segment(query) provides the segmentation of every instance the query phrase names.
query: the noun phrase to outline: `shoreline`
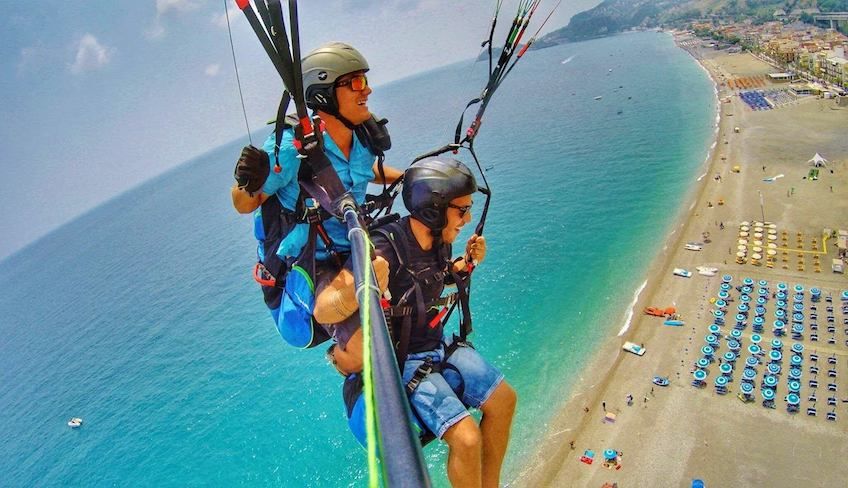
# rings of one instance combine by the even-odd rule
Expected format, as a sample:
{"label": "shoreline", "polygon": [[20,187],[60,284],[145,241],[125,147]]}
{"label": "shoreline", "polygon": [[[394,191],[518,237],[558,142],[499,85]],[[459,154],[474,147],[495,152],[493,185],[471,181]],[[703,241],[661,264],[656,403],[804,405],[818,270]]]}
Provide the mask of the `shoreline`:
{"label": "shoreline", "polygon": [[[647,269],[645,278],[622,315],[624,325],[616,334],[605,339],[583,368],[583,377],[576,382],[567,400],[559,406],[535,452],[525,458],[521,472],[508,486],[600,486],[607,478],[630,482],[626,486],[660,486],[662,480],[669,481],[669,473],[678,474],[677,485],[689,478],[685,470],[716,472],[716,467],[703,468],[705,452],[714,441],[708,432],[703,434],[703,447],[699,435],[666,432],[663,414],[674,416],[680,407],[699,411],[703,392],[693,393],[686,373],[691,362],[690,349],[706,327],[704,304],[715,280],[696,276],[688,280],[671,276],[672,268],[694,260],[733,273],[764,273],[749,266],[740,272],[735,264],[728,265],[725,244],[735,245],[733,224],[760,214],[751,212],[751,192],[744,189],[760,183],[753,165],[746,166],[743,177],[729,173],[732,165],[762,160],[768,149],[754,156],[750,146],[766,144],[750,144],[748,129],[755,132],[759,127],[749,121],[761,114],[750,111],[734,93],[723,87],[723,80],[736,68],[744,75],[748,65],[738,69],[733,58],[724,59],[720,53],[702,52],[698,47],[684,46],[675,34],[674,43],[689,54],[712,79],[716,106],[714,139],[696,175]],[[584,449],[599,451],[613,446],[630,454],[622,459],[624,470],[611,472],[596,466],[586,466],[578,461]],[[687,321],[686,327],[674,328],[664,327],[654,319],[638,313],[644,306],[677,306]],[[716,242],[700,253],[682,250],[684,242],[699,239],[704,227],[716,234]],[[677,375],[667,374],[673,383],[671,388],[655,394],[649,378],[661,369],[677,368]],[[647,354],[640,359],[621,350],[624,340],[646,344]],[[714,479],[723,480],[727,486],[745,486],[739,478],[726,473],[717,473]],[[644,453],[678,459],[678,465],[660,466]],[[786,273],[784,279],[818,280],[839,283],[827,275],[799,278]],[[600,422],[605,410],[617,414],[619,420],[611,426]],[[726,197],[729,204],[715,211],[711,203],[717,195]],[[848,142],[844,148],[836,143],[831,158],[848,156]],[[719,213],[729,229],[722,232],[711,226]],[[773,187],[761,191],[768,192],[770,204],[784,191],[773,192]],[[844,219],[835,218],[839,211],[829,211],[828,218],[844,227]],[[649,471],[631,464],[634,457],[650,467]],[[633,394],[636,406],[625,406],[624,397]],[[785,217],[793,207],[780,201]],[[825,103],[807,99],[796,103],[811,105]],[[676,349],[683,350],[683,360],[671,355]],[[665,445],[644,441],[643,437],[664,441]],[[727,405],[730,400],[718,398],[715,403]],[[843,442],[839,449],[848,452],[848,442]],[[693,431],[703,432],[706,426],[698,425]],[[848,120],[848,110],[837,116]],[[689,344],[681,337],[689,331]],[[810,224],[802,218],[795,225]],[[784,142],[772,135],[772,143]],[[740,63],[750,54],[741,54]],[[764,130],[763,140],[771,135]],[[742,134],[733,130],[740,126]],[[782,110],[802,110],[791,107]]]}

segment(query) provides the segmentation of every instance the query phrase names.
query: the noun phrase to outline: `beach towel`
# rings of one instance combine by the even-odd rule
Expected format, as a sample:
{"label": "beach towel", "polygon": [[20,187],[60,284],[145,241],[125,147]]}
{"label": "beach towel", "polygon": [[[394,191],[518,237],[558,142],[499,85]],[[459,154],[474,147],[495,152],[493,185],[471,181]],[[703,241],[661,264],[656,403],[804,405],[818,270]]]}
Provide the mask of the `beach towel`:
{"label": "beach towel", "polygon": [[603,422],[610,423],[614,423],[616,420],[616,416],[615,414],[610,412],[606,412],[604,417]]}

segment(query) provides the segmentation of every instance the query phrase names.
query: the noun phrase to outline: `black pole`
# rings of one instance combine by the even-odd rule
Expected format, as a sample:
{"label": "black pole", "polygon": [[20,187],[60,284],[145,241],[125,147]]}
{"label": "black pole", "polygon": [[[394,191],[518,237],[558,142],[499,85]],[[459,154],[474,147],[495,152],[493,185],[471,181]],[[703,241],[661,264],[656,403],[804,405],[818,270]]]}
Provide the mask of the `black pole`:
{"label": "black pole", "polygon": [[393,347],[380,303],[379,290],[375,287],[366,287],[365,273],[371,273],[371,283],[376,283],[370,263],[363,260],[366,256],[369,244],[366,231],[362,228],[357,212],[349,206],[343,214],[348,230],[358,303],[364,303],[365,294],[370,294],[370,306],[367,311],[360,307],[361,322],[371,319],[371,356],[376,405],[376,417],[379,428],[378,448],[382,462],[385,485],[391,487],[427,487],[431,486],[420,443],[410,427],[411,412],[398,369]]}

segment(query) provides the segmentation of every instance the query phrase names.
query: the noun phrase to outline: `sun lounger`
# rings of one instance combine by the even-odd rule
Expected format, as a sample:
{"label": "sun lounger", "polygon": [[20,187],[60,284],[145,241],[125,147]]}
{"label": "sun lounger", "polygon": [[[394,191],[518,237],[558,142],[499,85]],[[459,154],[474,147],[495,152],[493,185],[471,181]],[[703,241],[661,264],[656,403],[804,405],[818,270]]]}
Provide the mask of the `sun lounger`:
{"label": "sun lounger", "polygon": [[831,364],[837,364],[837,360],[835,356],[836,355],[828,357],[828,363]]}
{"label": "sun lounger", "polygon": [[811,402],[816,402],[817,400],[817,398],[814,391],[813,393],[808,396],[808,401]]}
{"label": "sun lounger", "polygon": [[815,416],[817,415],[817,411],[815,407],[809,407],[806,412],[808,416]]}
{"label": "sun lounger", "polygon": [[816,366],[810,366],[810,368],[809,372],[812,374],[818,374],[819,370],[820,369]]}
{"label": "sun lounger", "polygon": [[817,388],[818,386],[818,384],[817,380],[809,380],[809,387],[812,388]]}
{"label": "sun lounger", "polygon": [[828,397],[827,404],[830,406],[836,406],[837,404],[837,398],[835,397]]}
{"label": "sun lounger", "polygon": [[828,383],[828,391],[832,391],[835,392],[837,391],[837,387],[836,383]]}
{"label": "sun lounger", "polygon": [[816,354],[810,354],[810,360],[814,362],[818,361],[818,355]]}
{"label": "sun lounger", "polygon": [[828,340],[828,344],[832,344],[831,345],[836,343],[835,337],[830,337]]}
{"label": "sun lounger", "polygon": [[836,378],[837,376],[837,371],[834,369],[829,369],[828,372],[828,376],[832,378]]}
{"label": "sun lounger", "polygon": [[816,334],[811,334],[810,338],[812,342],[817,342],[818,340],[818,335]]}
{"label": "sun lounger", "polygon": [[827,415],[827,420],[832,421],[836,421],[837,419],[837,417],[836,412],[828,412]]}

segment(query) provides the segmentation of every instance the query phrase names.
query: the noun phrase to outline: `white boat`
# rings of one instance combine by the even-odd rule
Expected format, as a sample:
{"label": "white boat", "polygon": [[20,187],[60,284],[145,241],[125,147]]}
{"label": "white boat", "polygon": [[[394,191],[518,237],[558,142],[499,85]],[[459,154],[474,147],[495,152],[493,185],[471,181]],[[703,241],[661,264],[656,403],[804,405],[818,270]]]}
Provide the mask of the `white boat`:
{"label": "white boat", "polygon": [[624,343],[622,348],[626,351],[634,354],[639,356],[643,356],[647,350],[638,344],[636,344],[628,341]]}
{"label": "white boat", "polygon": [[68,426],[72,428],[78,428],[82,425],[83,421],[83,419],[76,417],[70,419],[67,423]]}
{"label": "white boat", "polygon": [[685,244],[685,248],[686,250],[697,251],[701,251],[703,248],[703,243],[697,242],[689,242]]}
{"label": "white boat", "polygon": [[703,266],[699,266],[695,268],[697,270],[699,275],[708,276],[714,276],[718,273],[718,268],[714,267]]}
{"label": "white boat", "polygon": [[601,100],[602,98],[602,96],[598,96],[594,97],[594,100]]}
{"label": "white boat", "polygon": [[685,269],[681,268],[674,268],[673,270],[673,274],[677,276],[688,278],[692,276],[691,272]]}

